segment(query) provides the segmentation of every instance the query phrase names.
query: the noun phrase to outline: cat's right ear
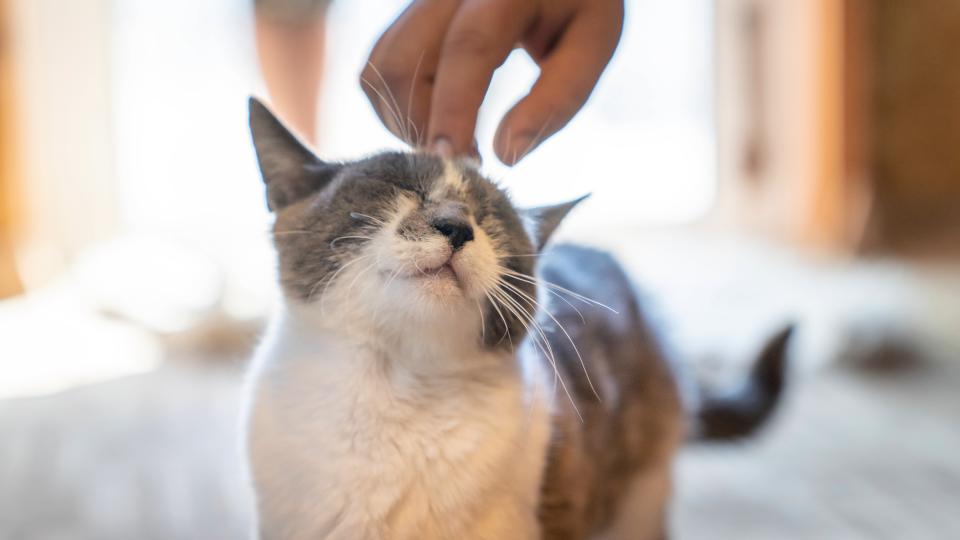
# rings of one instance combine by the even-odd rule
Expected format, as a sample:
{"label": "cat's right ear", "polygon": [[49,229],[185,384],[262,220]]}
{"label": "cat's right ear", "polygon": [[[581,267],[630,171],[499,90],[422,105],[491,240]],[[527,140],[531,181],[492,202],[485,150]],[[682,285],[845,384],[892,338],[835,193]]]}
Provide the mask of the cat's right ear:
{"label": "cat's right ear", "polygon": [[538,253],[542,252],[550,238],[559,226],[561,222],[572,209],[590,196],[589,193],[576,199],[560,204],[530,208],[520,210],[521,216],[525,218],[527,227]]}
{"label": "cat's right ear", "polygon": [[250,126],[254,145],[261,173],[266,186],[268,208],[275,212],[321,189],[329,183],[341,166],[323,162],[292,133],[287,129],[265,105],[252,96],[249,100]]}

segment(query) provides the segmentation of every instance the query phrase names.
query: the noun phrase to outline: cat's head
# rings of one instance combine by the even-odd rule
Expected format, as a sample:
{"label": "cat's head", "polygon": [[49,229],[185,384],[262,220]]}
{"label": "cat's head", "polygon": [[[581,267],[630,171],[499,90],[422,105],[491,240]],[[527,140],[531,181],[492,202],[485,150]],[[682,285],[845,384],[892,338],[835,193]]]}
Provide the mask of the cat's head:
{"label": "cat's head", "polygon": [[537,292],[533,276],[536,257],[561,220],[577,202],[526,210],[515,209],[507,195],[466,161],[453,161],[422,153],[389,152],[346,163],[324,163],[308,149],[259,101],[250,99],[250,123],[260,168],[266,186],[268,206],[276,215],[273,234],[279,261],[280,282],[286,298],[299,309],[326,321],[363,321],[376,325],[378,332],[402,334],[428,328],[455,335],[470,332],[486,347],[512,346],[523,337]]}

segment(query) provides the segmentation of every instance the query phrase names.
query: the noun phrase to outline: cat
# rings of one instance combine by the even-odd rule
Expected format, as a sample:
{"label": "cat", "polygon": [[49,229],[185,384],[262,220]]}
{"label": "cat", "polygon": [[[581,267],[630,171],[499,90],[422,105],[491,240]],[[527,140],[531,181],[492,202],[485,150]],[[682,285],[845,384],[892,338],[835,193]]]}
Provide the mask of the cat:
{"label": "cat", "polygon": [[[346,163],[322,162],[259,101],[250,98],[250,126],[271,212],[283,301],[257,351],[249,373],[245,444],[256,501],[257,535],[265,539],[624,539],[664,539],[672,459],[690,432],[676,377],[647,322],[629,278],[609,254],[575,245],[546,246],[564,216],[582,200],[525,210],[516,208],[504,191],[481,175],[471,160],[448,160],[422,152],[388,152]],[[770,342],[743,390],[705,403],[703,434],[735,438],[751,432],[770,414],[780,392],[788,330]]]}

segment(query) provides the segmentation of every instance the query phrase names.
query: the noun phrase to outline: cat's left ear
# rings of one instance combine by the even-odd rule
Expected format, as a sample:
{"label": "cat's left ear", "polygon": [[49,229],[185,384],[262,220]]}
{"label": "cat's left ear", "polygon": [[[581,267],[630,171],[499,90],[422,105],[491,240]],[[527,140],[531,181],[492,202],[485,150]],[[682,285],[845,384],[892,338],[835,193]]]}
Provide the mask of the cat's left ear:
{"label": "cat's left ear", "polygon": [[541,252],[562,221],[573,208],[590,196],[590,193],[573,200],[559,204],[519,210],[526,223],[537,252]]}
{"label": "cat's left ear", "polygon": [[331,181],[341,166],[337,164],[329,164],[322,161],[295,136],[265,105],[255,98],[250,97],[249,104],[250,127],[258,161],[266,188],[268,208],[275,212],[321,189]]}

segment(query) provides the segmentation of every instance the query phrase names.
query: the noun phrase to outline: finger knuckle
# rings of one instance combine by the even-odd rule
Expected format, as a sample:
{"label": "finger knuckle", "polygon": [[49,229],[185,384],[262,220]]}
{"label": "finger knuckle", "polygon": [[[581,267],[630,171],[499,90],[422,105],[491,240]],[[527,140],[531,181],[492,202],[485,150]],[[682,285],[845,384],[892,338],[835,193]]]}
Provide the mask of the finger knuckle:
{"label": "finger knuckle", "polygon": [[381,92],[385,90],[395,91],[407,83],[409,76],[409,71],[402,66],[393,63],[389,63],[375,68],[370,65],[361,71],[358,82],[368,96],[376,94],[375,89]]}
{"label": "finger knuckle", "polygon": [[495,45],[495,40],[493,35],[489,31],[479,28],[464,28],[451,33],[446,37],[445,46],[448,53],[460,55],[467,55],[488,56],[494,51]]}
{"label": "finger knuckle", "polygon": [[413,67],[404,66],[393,64],[386,64],[381,68],[379,77],[382,83],[393,91],[397,90],[407,83],[412,76]]}

